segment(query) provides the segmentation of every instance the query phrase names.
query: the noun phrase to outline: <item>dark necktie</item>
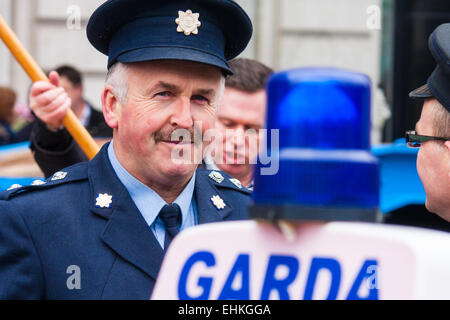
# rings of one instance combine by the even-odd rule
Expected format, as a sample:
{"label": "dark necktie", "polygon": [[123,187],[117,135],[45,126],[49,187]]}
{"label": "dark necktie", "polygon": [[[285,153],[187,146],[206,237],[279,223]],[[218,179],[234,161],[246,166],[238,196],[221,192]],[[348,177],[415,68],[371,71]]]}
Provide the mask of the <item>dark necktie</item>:
{"label": "dark necktie", "polygon": [[174,203],[170,204],[164,206],[159,213],[159,216],[164,223],[166,231],[164,245],[164,250],[168,247],[172,239],[179,233],[179,229],[181,222],[181,210],[178,204]]}

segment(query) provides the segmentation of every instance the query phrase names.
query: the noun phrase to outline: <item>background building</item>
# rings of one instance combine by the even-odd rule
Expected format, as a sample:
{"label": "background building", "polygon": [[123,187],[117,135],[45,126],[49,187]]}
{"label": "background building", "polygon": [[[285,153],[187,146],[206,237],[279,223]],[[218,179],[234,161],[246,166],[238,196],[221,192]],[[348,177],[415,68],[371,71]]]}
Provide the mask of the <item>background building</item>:
{"label": "background building", "polygon": [[[372,139],[374,143],[380,142],[384,121],[390,114],[381,91],[377,89],[380,82],[381,22],[381,0],[237,0],[245,9],[254,23],[255,32],[252,42],[242,56],[258,59],[277,70],[307,66],[333,66],[361,72],[370,76],[373,83],[373,130]],[[71,64],[82,70],[85,76],[85,90],[87,99],[100,108],[100,93],[104,82],[106,66],[106,58],[90,46],[85,34],[85,28],[89,17],[103,0],[0,0],[0,12],[44,70],[48,71],[61,64]],[[26,103],[30,82],[26,75],[12,58],[4,46],[0,45],[0,85],[10,85],[19,92],[19,102]]]}

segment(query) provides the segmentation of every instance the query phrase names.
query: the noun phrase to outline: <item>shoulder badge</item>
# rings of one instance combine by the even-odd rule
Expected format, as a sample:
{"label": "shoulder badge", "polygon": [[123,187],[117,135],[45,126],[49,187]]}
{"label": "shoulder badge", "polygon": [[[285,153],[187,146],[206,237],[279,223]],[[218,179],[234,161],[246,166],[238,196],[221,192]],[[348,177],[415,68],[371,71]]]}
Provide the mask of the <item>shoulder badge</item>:
{"label": "shoulder badge", "polygon": [[30,184],[33,186],[42,185],[46,183],[45,181],[41,180],[37,180],[39,179],[35,180]]}
{"label": "shoulder badge", "polygon": [[237,187],[240,189],[244,188],[243,187],[242,184],[239,180],[234,178],[230,178],[230,182],[231,182]]}
{"label": "shoulder badge", "polygon": [[8,191],[15,189],[20,188],[23,186],[19,184],[14,184],[10,186],[7,190]]}
{"label": "shoulder badge", "polygon": [[65,178],[67,176],[67,172],[61,171],[56,172],[53,176],[52,175],[51,181],[61,180]]}
{"label": "shoulder badge", "polygon": [[223,175],[219,172],[216,171],[212,171],[209,175],[210,178],[216,182],[220,184],[221,183],[222,183],[224,179]]}

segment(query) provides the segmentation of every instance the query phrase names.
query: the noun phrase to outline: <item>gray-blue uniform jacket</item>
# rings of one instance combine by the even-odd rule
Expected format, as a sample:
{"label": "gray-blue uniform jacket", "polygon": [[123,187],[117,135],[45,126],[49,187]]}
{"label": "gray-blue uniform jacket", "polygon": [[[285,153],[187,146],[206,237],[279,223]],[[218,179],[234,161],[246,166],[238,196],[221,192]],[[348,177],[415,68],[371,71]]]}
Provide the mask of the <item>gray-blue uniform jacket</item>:
{"label": "gray-blue uniform jacket", "polygon": [[[65,174],[57,173],[44,184],[24,187],[0,193],[0,299],[149,299],[163,259],[164,253],[149,227],[136,207],[129,194],[114,172],[108,157],[106,144],[92,161],[75,165],[64,170]],[[221,173],[225,179],[221,182],[215,181],[209,177],[210,171],[198,169],[196,175],[194,195],[197,204],[199,224],[222,221],[246,219],[250,192],[233,184],[226,173]],[[109,208],[96,206],[96,197],[102,193],[113,195],[114,199]],[[73,268],[79,268],[79,289],[69,284]],[[211,199],[215,195],[221,196],[227,206],[221,210],[215,207]]]}

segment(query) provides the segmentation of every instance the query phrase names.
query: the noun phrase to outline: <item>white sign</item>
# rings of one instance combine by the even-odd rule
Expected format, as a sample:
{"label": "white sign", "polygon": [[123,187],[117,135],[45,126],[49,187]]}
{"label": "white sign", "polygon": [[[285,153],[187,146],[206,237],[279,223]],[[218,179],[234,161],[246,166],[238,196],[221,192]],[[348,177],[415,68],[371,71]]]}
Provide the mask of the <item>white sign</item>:
{"label": "white sign", "polygon": [[241,221],[200,225],[182,232],[173,241],[166,256],[153,292],[152,299],[181,300],[231,299],[238,300],[293,299],[450,299],[450,254],[450,235],[443,232],[414,228],[375,224],[335,222],[323,223],[297,224],[295,241],[289,243],[276,227],[271,224],[253,221]]}

